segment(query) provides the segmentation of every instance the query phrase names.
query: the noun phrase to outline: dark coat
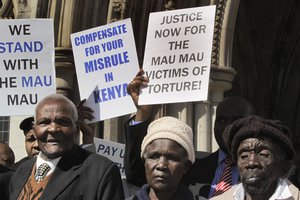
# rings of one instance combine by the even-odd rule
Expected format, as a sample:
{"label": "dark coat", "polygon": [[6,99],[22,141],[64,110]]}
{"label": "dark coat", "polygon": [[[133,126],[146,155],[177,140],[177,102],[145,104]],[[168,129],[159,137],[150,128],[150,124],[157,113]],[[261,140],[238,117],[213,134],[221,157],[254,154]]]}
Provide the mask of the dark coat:
{"label": "dark coat", "polygon": [[[174,200],[194,200],[193,194],[191,192],[186,186],[180,184],[171,199]],[[149,195],[149,191],[150,189],[148,185],[146,183],[138,192],[137,190],[137,194],[133,196],[126,199],[127,200],[150,200]]]}
{"label": "dark coat", "polygon": [[[75,145],[70,152],[62,157],[49,180],[47,185],[44,190],[40,200],[49,200],[56,199],[65,200],[69,199],[76,200],[76,199],[93,200],[99,199],[104,200],[123,200],[124,196],[120,174],[118,167],[113,162],[106,158],[82,149],[77,145]],[[33,167],[36,162],[36,158],[29,159],[31,160],[26,161],[19,166],[12,178],[10,186],[10,200],[16,200],[31,173]]]}
{"label": "dark coat", "polygon": [[147,129],[151,121],[146,121],[133,126],[129,126],[130,120],[131,122],[133,118],[132,118],[125,122],[125,131],[126,143],[125,148],[124,163],[126,178],[129,183],[139,187],[142,187],[145,183],[146,185],[146,179],[144,163],[140,156],[141,150],[141,146],[143,139],[146,135],[147,133]]}
{"label": "dark coat", "polygon": [[213,181],[218,164],[218,159],[219,151],[216,151],[211,154],[205,157],[200,159],[196,158],[194,163],[190,169],[187,173],[183,178],[182,183],[188,186],[195,196],[201,196],[207,198],[210,190],[211,185]]}
{"label": "dark coat", "polygon": [[[142,142],[147,132],[147,129],[151,121],[147,121],[140,123],[136,125],[130,126],[129,123],[132,119],[131,117],[125,124],[125,134],[126,140],[124,161],[125,171],[126,177],[128,182],[132,184],[140,187],[146,183],[146,179],[145,172],[144,163],[140,156]],[[188,172],[183,178],[182,183],[190,188],[194,195],[195,196],[201,196],[207,198],[214,175],[218,165],[218,158],[219,150],[203,158],[196,158],[195,162],[191,168]]]}
{"label": "dark coat", "polygon": [[26,157],[23,158],[14,164],[12,168],[14,171],[24,162],[30,159],[27,155]]}
{"label": "dark coat", "polygon": [[7,200],[9,195],[9,190],[8,185],[9,187],[10,180],[13,174],[13,170],[10,169],[0,164],[0,199]]}

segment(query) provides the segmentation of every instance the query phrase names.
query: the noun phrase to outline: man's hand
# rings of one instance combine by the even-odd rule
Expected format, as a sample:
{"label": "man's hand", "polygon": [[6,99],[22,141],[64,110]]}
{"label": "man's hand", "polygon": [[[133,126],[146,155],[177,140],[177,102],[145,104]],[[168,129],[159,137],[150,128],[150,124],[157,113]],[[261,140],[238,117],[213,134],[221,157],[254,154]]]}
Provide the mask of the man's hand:
{"label": "man's hand", "polygon": [[144,77],[144,72],[142,68],[137,74],[135,78],[128,84],[127,88],[127,92],[129,93],[133,100],[135,105],[137,108],[137,112],[135,117],[135,121],[145,121],[153,117],[157,109],[155,109],[159,106],[153,105],[138,105],[139,96],[140,92],[141,89],[147,87],[149,80],[145,75]]}

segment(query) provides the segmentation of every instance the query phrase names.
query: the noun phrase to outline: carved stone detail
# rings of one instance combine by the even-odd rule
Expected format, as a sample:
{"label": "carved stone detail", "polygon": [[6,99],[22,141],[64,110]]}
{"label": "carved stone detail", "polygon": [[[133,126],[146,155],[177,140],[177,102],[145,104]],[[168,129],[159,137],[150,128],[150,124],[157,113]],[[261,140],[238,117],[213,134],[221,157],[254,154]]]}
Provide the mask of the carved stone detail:
{"label": "carved stone detail", "polygon": [[109,20],[109,22],[114,22],[119,20],[124,19],[125,11],[126,0],[113,0],[111,3],[109,15],[110,15]]}
{"label": "carved stone detail", "polygon": [[0,19],[10,19],[14,18],[13,7],[13,5],[12,0],[3,0],[1,5],[0,8]]}
{"label": "carved stone detail", "polygon": [[220,46],[221,34],[223,25],[224,15],[226,7],[227,0],[220,0],[216,5],[215,25],[214,28],[213,44],[212,55],[212,64],[218,65],[219,57]]}

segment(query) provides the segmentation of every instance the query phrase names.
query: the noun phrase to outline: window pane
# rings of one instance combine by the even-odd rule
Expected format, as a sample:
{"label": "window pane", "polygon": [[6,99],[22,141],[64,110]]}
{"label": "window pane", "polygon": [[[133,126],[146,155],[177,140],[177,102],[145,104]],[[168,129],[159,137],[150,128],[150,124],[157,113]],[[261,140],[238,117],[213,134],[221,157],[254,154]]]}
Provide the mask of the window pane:
{"label": "window pane", "polygon": [[0,116],[0,140],[5,142],[8,143],[9,141],[8,142],[9,138],[9,129],[10,121],[10,117]]}

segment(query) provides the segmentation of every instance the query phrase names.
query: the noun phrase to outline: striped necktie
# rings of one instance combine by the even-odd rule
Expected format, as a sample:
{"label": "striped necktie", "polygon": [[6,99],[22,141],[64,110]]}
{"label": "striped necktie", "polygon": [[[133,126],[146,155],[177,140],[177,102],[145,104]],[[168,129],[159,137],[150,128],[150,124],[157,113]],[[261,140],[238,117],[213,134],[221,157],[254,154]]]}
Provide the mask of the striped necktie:
{"label": "striped necktie", "polygon": [[232,176],[232,172],[231,167],[233,163],[231,157],[226,157],[224,165],[224,168],[223,173],[219,182],[216,186],[215,191],[213,194],[213,196],[215,196],[219,195],[223,193],[229,189],[231,188]]}
{"label": "striped necktie", "polygon": [[39,182],[46,177],[47,173],[49,172],[51,168],[50,167],[47,163],[43,163],[38,167],[37,171],[36,176],[35,178],[37,182]]}

